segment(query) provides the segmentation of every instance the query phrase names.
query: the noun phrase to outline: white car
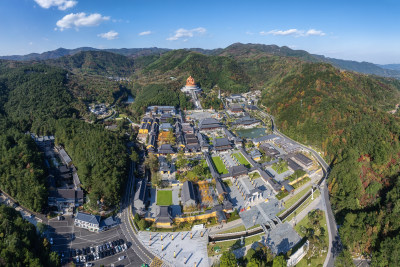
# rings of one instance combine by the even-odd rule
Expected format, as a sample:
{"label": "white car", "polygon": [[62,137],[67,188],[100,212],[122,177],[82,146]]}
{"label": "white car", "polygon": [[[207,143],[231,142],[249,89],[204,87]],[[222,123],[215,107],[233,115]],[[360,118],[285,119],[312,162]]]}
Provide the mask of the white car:
{"label": "white car", "polygon": [[91,263],[86,263],[86,265],[84,266],[88,267],[92,267],[94,265]]}
{"label": "white car", "polygon": [[126,258],[124,257],[126,256],[120,256],[118,259],[118,261],[120,261]]}

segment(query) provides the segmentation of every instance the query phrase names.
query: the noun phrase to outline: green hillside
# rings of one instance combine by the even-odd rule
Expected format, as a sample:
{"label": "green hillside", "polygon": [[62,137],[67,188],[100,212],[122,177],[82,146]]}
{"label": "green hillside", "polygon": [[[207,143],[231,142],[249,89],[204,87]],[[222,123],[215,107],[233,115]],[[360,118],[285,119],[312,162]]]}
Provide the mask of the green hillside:
{"label": "green hillside", "polygon": [[208,56],[195,52],[184,50],[175,50],[165,54],[155,61],[144,67],[141,73],[142,77],[138,77],[144,82],[152,82],[156,79],[159,81],[166,81],[173,77],[177,78],[181,82],[181,86],[185,84],[186,79],[189,75],[193,76],[200,87],[207,91],[218,85],[221,89],[221,90],[233,93],[246,92],[250,88],[249,83],[250,79],[244,71],[236,61],[227,57],[217,56]]}
{"label": "green hillside", "polygon": [[235,43],[222,50],[216,54],[220,55],[233,57],[237,59],[246,58],[256,59],[261,56],[273,57],[274,56],[296,58],[308,62],[319,62],[331,64],[341,69],[351,71],[388,77],[400,78],[400,71],[393,69],[387,69],[375,64],[367,62],[361,62],[331,58],[320,55],[311,54],[303,50],[297,50],[291,49],[285,46],[280,47],[275,45],[253,44],[249,44]]}
{"label": "green hillside", "polygon": [[[301,142],[319,148],[332,167],[329,179],[329,190],[331,194],[331,203],[336,214],[337,223],[342,226],[339,231],[346,249],[355,257],[364,254],[373,254],[383,258],[388,252],[388,245],[380,246],[389,242],[395,242],[391,238],[398,235],[400,226],[394,218],[400,216],[398,209],[400,184],[398,180],[399,174],[400,147],[399,143],[400,131],[399,119],[385,112],[399,102],[399,81],[340,71],[330,65],[306,63],[296,67],[292,71],[270,83],[267,89],[263,91],[262,103],[268,111],[275,115],[278,128],[287,135]],[[392,262],[393,258],[387,261]]]}
{"label": "green hillside", "polygon": [[0,253],[0,262],[1,266],[52,266],[56,267],[60,266],[60,257],[55,251],[51,252],[49,241],[38,234],[34,225],[23,219],[19,212],[10,207],[0,204]]}
{"label": "green hillside", "polygon": [[71,56],[67,56],[56,59],[46,61],[48,64],[64,68],[75,73],[79,73],[95,75],[112,76],[125,77],[131,75],[134,71],[134,60],[125,56],[113,53],[102,51],[83,51],[78,53]]}
{"label": "green hillside", "polygon": [[[76,88],[70,88],[70,81],[67,77],[67,71],[55,67],[38,64],[23,64],[15,68],[5,64],[0,69],[0,188],[15,198],[23,205],[35,211],[41,211],[46,207],[48,191],[46,187],[47,172],[40,152],[30,136],[24,134],[27,130],[40,134],[55,134],[57,143],[64,144],[78,169],[83,186],[94,204],[100,199],[107,208],[118,205],[126,175],[127,156],[122,137],[105,129],[103,125],[89,124],[80,119],[85,109],[84,104],[76,95]],[[86,90],[85,84],[76,79],[77,87]],[[90,207],[95,210],[99,207],[94,206]]]}

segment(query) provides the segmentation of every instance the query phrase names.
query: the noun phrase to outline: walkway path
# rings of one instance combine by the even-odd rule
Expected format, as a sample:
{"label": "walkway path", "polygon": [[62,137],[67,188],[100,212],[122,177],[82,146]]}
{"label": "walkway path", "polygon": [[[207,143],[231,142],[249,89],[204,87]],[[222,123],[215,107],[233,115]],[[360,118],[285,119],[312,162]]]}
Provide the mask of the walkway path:
{"label": "walkway path", "polygon": [[288,222],[294,226],[305,217],[307,216],[309,212],[315,209],[325,210],[324,209],[321,195],[318,196],[318,197],[313,200],[315,201],[313,201],[299,213],[294,216],[292,220]]}

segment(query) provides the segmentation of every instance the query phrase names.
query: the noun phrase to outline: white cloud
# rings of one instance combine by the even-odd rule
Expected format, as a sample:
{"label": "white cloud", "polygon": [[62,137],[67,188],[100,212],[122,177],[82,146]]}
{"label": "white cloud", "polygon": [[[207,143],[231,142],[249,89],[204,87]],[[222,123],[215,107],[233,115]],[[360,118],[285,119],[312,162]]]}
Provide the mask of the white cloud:
{"label": "white cloud", "polygon": [[198,27],[198,28],[191,29],[189,30],[181,28],[175,31],[175,35],[171,37],[167,38],[167,40],[174,41],[184,37],[192,37],[196,34],[202,34],[206,33],[206,29],[202,27]]}
{"label": "white cloud", "polygon": [[312,35],[317,36],[322,36],[326,35],[325,33],[320,30],[311,29],[307,31],[305,35],[308,36]]}
{"label": "white cloud", "polygon": [[113,40],[118,38],[119,33],[118,33],[115,31],[108,31],[110,32],[101,33],[96,36],[98,36],[105,39],[109,40]]}
{"label": "white cloud", "polygon": [[151,31],[150,31],[145,31],[141,32],[137,35],[142,36],[153,34],[152,33]]}
{"label": "white cloud", "polygon": [[85,27],[92,26],[98,26],[101,22],[106,21],[110,19],[110,17],[106,16],[102,16],[101,14],[95,13],[94,14],[86,15],[86,13],[82,12],[80,13],[72,13],[65,16],[60,20],[56,22],[56,24],[61,31],[73,27],[77,28],[85,26]]}
{"label": "white cloud", "polygon": [[112,30],[111,31],[104,33],[98,34],[99,37],[109,40],[112,40],[118,38],[119,33]]}
{"label": "white cloud", "polygon": [[53,6],[55,6],[60,10],[66,10],[66,9],[74,7],[78,2],[74,0],[34,0],[37,4],[43,8],[47,9]]}
{"label": "white cloud", "polygon": [[287,30],[283,30],[285,31],[279,30],[273,30],[266,32],[262,31],[261,33],[260,31],[260,35],[280,35],[284,36],[289,35],[300,35],[302,32],[296,29],[291,29]]}
{"label": "white cloud", "polygon": [[247,32],[244,34],[249,35],[254,35],[254,33],[249,31],[245,31]]}
{"label": "white cloud", "polygon": [[325,33],[320,30],[310,29],[307,31],[295,29],[289,29],[287,30],[272,30],[267,32],[263,31],[262,31],[258,34],[262,35],[266,35],[283,36],[293,36],[297,37],[314,36],[322,36],[326,35]]}

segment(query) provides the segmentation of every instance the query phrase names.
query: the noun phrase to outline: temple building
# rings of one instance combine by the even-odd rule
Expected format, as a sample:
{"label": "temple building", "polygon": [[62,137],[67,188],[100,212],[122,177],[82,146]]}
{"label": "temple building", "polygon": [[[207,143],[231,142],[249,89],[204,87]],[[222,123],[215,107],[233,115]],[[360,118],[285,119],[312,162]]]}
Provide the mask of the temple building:
{"label": "temple building", "polygon": [[197,86],[194,79],[190,76],[189,76],[186,83],[186,86],[182,87],[181,90],[182,92],[186,93],[199,92],[201,91],[201,88]]}

